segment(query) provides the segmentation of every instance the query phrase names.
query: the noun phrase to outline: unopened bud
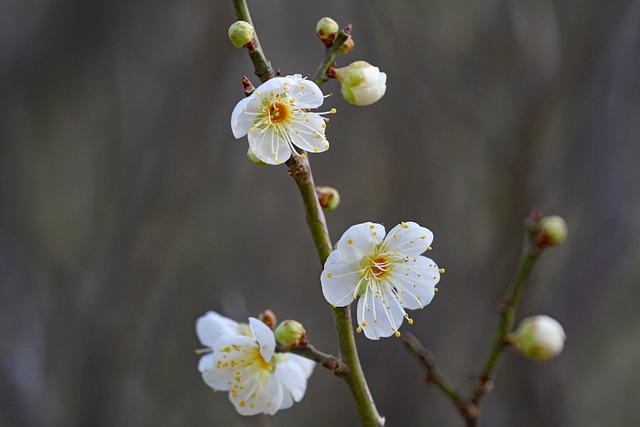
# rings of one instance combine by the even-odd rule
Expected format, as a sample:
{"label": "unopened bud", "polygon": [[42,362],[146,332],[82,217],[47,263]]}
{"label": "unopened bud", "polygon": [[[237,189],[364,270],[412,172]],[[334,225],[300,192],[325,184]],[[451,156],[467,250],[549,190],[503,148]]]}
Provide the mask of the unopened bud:
{"label": "unopened bud", "polygon": [[325,45],[330,46],[334,41],[339,30],[339,26],[336,21],[328,17],[324,17],[317,22],[316,29],[316,34],[322,41]]}
{"label": "unopened bud", "polygon": [[375,67],[365,61],[356,61],[346,67],[335,69],[335,76],[342,82],[341,92],[345,100],[349,103],[362,106],[369,105],[379,100],[384,94],[386,90],[386,73],[380,71],[378,67]]}
{"label": "unopened bud", "polygon": [[243,47],[252,41],[255,35],[254,28],[250,23],[243,21],[235,21],[229,28],[228,34],[231,41],[233,45],[237,48]]}
{"label": "unopened bud", "polygon": [[554,319],[545,315],[539,315],[523,319],[516,331],[507,336],[507,340],[516,351],[536,361],[545,361],[557,356],[562,352],[566,336],[562,326]]}
{"label": "unopened bud", "polygon": [[346,41],[342,44],[338,50],[339,55],[340,54],[345,54],[349,52],[353,49],[355,43],[352,37],[349,35]]}
{"label": "unopened bud", "polygon": [[568,228],[566,223],[562,217],[554,215],[542,217],[538,223],[538,233],[536,239],[536,245],[540,248],[544,248],[557,246],[563,243],[567,239]]}
{"label": "unopened bud", "polygon": [[305,329],[302,324],[294,320],[287,320],[279,324],[275,331],[276,340],[282,345],[286,347],[295,347],[306,346],[308,343]]}
{"label": "unopened bud", "polygon": [[254,165],[259,166],[263,166],[267,164],[258,158],[250,148],[249,148],[247,152],[247,157]]}
{"label": "unopened bud", "polygon": [[268,326],[272,331],[275,327],[277,322],[277,320],[276,316],[271,309],[265,309],[258,317],[258,319]]}
{"label": "unopened bud", "polygon": [[337,208],[340,202],[340,196],[337,190],[334,188],[326,186],[321,187],[316,187],[316,192],[319,202],[321,206],[324,211],[331,211]]}

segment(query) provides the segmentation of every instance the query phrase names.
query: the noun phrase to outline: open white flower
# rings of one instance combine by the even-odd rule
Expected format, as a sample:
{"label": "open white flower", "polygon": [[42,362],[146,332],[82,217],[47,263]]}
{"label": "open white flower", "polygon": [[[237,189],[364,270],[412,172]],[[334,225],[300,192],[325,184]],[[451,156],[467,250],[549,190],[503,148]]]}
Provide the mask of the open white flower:
{"label": "open white flower", "polygon": [[442,272],[432,259],[419,255],[430,248],[433,236],[431,231],[413,222],[402,223],[393,228],[385,237],[385,228],[380,224],[368,222],[350,227],[343,235],[326,261],[321,277],[322,289],[325,299],[335,307],[344,307],[360,296],[357,309],[358,332],[363,331],[368,338],[375,339],[401,334],[398,330],[406,317],[413,324],[405,309],[422,309],[431,302]]}
{"label": "open white flower", "polygon": [[325,135],[326,124],[322,114],[335,113],[335,109],[324,113],[313,113],[308,110],[322,106],[324,97],[319,87],[314,83],[298,75],[272,78],[258,87],[250,96],[238,102],[231,115],[231,127],[235,137],[240,138],[248,134],[249,147],[257,158],[268,164],[279,164],[289,159],[296,147],[302,150],[315,153],[325,151],[330,147]]}
{"label": "open white flower", "polygon": [[350,103],[355,105],[364,106],[372,104],[378,101],[386,93],[386,73],[380,71],[378,67],[373,66],[365,61],[356,61],[346,67],[340,68],[335,70],[336,76],[341,83],[341,92],[345,100]]}
{"label": "open white flower", "polygon": [[278,410],[288,408],[302,399],[306,390],[307,382],[315,366],[314,362],[297,355],[274,353],[276,344],[274,335],[270,328],[256,318],[249,318],[249,325],[239,323],[211,311],[198,319],[196,326],[196,332],[202,344],[208,347],[201,352],[208,352],[201,359],[198,367],[206,384],[216,390],[228,390],[230,399],[240,415],[252,415],[262,413],[275,414]]}

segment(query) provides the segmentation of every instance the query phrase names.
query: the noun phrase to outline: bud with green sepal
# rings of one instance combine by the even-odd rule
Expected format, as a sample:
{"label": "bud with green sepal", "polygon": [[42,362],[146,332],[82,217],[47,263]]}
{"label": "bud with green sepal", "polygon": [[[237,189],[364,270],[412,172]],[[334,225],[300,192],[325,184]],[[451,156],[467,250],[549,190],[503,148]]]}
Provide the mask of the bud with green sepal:
{"label": "bud with green sepal", "polygon": [[340,202],[340,196],[338,192],[335,188],[327,186],[316,186],[316,192],[318,199],[323,211],[331,211],[337,208]]}
{"label": "bud with green sepal", "polygon": [[331,18],[325,17],[318,21],[316,28],[316,34],[326,46],[331,46],[335,39],[339,30],[339,26],[337,22]]}
{"label": "bud with green sepal", "polygon": [[247,45],[253,41],[255,34],[254,27],[250,23],[243,21],[235,21],[229,28],[228,34],[231,41],[233,45],[237,48],[243,47]]}
{"label": "bud with green sepal", "polygon": [[567,239],[568,228],[566,223],[562,217],[555,215],[549,215],[551,216],[546,216],[539,220],[538,225],[538,231],[535,242],[540,249],[557,246],[563,243]]}
{"label": "bud with green sepal", "polygon": [[379,100],[384,94],[386,90],[386,73],[380,71],[378,67],[375,67],[365,61],[356,61],[346,67],[335,69],[335,75],[342,84],[341,88],[341,92],[345,100],[350,103],[356,105],[364,106],[372,104]]}
{"label": "bud with green sepal", "polygon": [[549,316],[543,315],[538,315],[523,319],[518,328],[513,332],[507,336],[507,341],[513,349],[527,357],[537,361],[545,361],[557,356],[562,352],[566,338],[565,332],[559,322]]}
{"label": "bud with green sepal", "polygon": [[276,341],[286,348],[293,348],[306,347],[308,343],[306,331],[302,324],[294,320],[287,320],[279,324],[275,331]]}

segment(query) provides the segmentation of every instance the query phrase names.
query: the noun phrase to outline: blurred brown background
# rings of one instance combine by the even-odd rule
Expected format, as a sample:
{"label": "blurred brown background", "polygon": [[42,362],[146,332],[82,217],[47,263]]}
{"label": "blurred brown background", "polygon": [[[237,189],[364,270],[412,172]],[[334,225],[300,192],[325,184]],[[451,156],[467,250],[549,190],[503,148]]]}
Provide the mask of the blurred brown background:
{"label": "blurred brown background", "polygon": [[[321,296],[318,264],[297,190],[284,167],[255,167],[246,160],[247,140],[234,141],[229,124],[231,110],[242,96],[241,75],[254,75],[246,52],[231,47],[226,32],[235,15],[230,1],[177,0],[156,1],[3,0],[0,9],[0,426],[243,426],[224,393],[211,394],[198,375],[194,320],[210,308],[240,320],[270,307],[281,317],[303,321],[315,345],[328,352],[337,352],[331,309]],[[364,58],[388,73],[388,90],[382,101],[368,108],[351,107],[336,95],[324,104],[338,109],[326,132],[333,148],[311,159],[318,184],[337,186],[344,202],[327,217],[334,241],[352,224],[369,220],[392,225],[411,219],[435,231],[433,258],[446,269],[437,297],[409,329],[434,351],[443,369],[462,386],[486,353],[496,320],[496,308],[520,248],[520,222],[532,208],[564,216],[571,227],[568,243],[545,254],[536,269],[518,317],[543,313],[559,319],[569,336],[564,353],[554,361],[540,365],[507,353],[494,391],[485,401],[482,426],[632,426],[640,421],[640,322],[637,305],[640,300],[640,1],[595,0],[301,1],[262,0],[249,3],[266,54],[282,73],[312,74],[324,53],[314,34],[315,21],[326,15],[354,27],[355,51],[339,59],[339,66]],[[364,369],[387,426],[462,426],[449,402],[421,381],[422,370],[395,338],[370,343],[358,335]],[[269,419],[272,426],[355,426],[358,419],[345,383],[318,367],[303,402]],[[340,94],[335,81],[324,89]]]}

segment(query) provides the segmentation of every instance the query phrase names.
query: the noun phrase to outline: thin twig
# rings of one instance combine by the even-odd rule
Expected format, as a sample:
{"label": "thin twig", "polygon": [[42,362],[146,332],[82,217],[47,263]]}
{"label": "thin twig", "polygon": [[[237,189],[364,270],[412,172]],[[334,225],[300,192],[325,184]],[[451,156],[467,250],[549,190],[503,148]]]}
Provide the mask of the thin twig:
{"label": "thin twig", "polygon": [[405,331],[401,337],[402,340],[407,347],[420,361],[424,366],[427,371],[426,382],[433,384],[451,401],[465,419],[473,417],[477,409],[474,404],[465,400],[460,394],[455,386],[437,366],[434,355],[426,348],[422,344],[413,334]]}

